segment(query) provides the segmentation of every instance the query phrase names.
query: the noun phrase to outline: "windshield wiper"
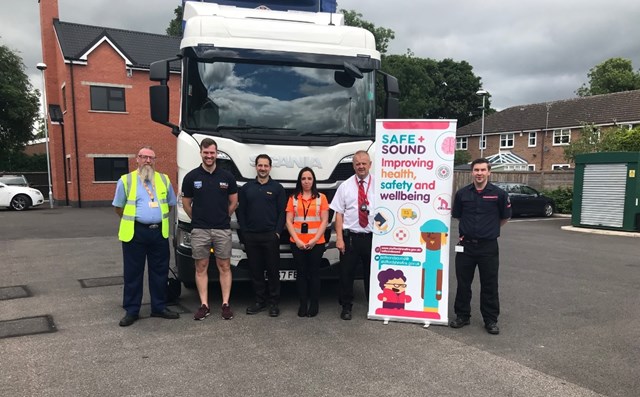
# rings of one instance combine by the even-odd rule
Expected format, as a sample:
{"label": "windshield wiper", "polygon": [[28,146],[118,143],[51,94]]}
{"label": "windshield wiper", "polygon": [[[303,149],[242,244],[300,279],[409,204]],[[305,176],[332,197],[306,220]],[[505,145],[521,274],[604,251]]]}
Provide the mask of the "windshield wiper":
{"label": "windshield wiper", "polygon": [[292,128],[278,127],[258,126],[249,125],[237,126],[231,126],[223,125],[215,128],[216,132],[227,130],[240,131],[259,130],[282,131],[296,131]]}
{"label": "windshield wiper", "polygon": [[361,134],[346,133],[334,132],[303,132],[305,133],[300,133],[299,136],[312,136],[333,137],[352,137],[365,138],[367,137]]}

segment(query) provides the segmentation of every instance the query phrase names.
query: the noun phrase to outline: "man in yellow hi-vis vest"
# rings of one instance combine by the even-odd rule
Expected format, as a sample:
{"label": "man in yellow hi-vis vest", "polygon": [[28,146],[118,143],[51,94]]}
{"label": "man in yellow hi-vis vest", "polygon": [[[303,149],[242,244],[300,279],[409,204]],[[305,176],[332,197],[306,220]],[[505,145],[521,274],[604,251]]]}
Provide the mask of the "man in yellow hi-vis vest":
{"label": "man in yellow hi-vis vest", "polygon": [[168,240],[169,232],[169,212],[176,204],[176,195],[167,176],[155,171],[156,154],[149,145],[140,149],[136,158],[138,169],[121,177],[117,184],[113,205],[120,218],[119,238],[122,243],[124,264],[123,269],[124,281],[123,304],[126,314],[119,322],[119,326],[129,326],[138,319],[142,298],[145,260],[148,264],[149,289],[151,300],[151,317],[158,317],[168,319],[177,319],[180,315],[166,308],[166,290],[169,268],[170,252]]}

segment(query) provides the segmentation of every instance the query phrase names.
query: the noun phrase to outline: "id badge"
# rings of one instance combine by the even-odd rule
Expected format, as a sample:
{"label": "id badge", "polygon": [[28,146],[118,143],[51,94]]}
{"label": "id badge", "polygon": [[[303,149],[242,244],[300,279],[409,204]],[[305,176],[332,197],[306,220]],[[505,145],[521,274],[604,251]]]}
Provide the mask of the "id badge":
{"label": "id badge", "polygon": [[150,202],[149,203],[149,207],[152,208],[157,208],[159,207],[158,202],[154,201]]}
{"label": "id badge", "polygon": [[455,247],[455,252],[463,253],[464,251],[464,246],[459,244],[458,243]]}
{"label": "id badge", "polygon": [[308,224],[306,222],[301,224],[301,233],[304,234],[308,234]]}

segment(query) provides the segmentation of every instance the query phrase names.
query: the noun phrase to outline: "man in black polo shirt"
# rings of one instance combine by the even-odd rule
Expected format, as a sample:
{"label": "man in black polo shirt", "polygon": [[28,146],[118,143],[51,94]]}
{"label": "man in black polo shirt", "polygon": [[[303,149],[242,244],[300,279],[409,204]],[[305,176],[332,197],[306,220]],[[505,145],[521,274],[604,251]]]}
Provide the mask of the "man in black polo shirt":
{"label": "man in black polo shirt", "polygon": [[[263,311],[269,303],[269,316],[277,317],[280,312],[278,307],[280,292],[279,267],[279,241],[285,222],[286,193],[281,184],[273,180],[269,175],[272,164],[271,158],[265,154],[259,154],[255,161],[257,176],[255,180],[248,182],[240,189],[238,210],[236,211],[250,268],[255,296],[255,304],[246,309],[246,313],[250,315]],[[268,277],[268,292],[265,280],[265,269]]]}
{"label": "man in black polo shirt", "polygon": [[217,152],[217,144],[213,139],[205,138],[200,145],[200,152],[202,159],[202,165],[191,171],[185,176],[182,186],[182,202],[185,212],[191,219],[193,228],[191,234],[192,257],[195,261],[196,275],[196,284],[201,302],[201,306],[194,315],[194,320],[204,320],[210,313],[208,301],[208,269],[211,245],[213,245],[222,293],[222,318],[229,320],[233,317],[229,302],[232,280],[230,261],[232,247],[230,223],[230,217],[237,207],[238,198],[236,181],[231,173],[216,166]]}
{"label": "man in black polo shirt", "polygon": [[454,307],[457,318],[450,322],[451,328],[460,328],[470,323],[471,286],[474,276],[476,266],[478,266],[481,286],[480,307],[487,332],[491,334],[499,334],[498,320],[499,310],[498,278],[499,262],[499,251],[497,239],[500,235],[500,229],[511,216],[511,207],[508,195],[505,191],[488,182],[490,174],[490,163],[482,157],[471,163],[473,183],[462,188],[455,195],[452,212],[453,217],[459,219],[459,243],[455,248],[456,254],[455,263],[456,267],[457,289]]}

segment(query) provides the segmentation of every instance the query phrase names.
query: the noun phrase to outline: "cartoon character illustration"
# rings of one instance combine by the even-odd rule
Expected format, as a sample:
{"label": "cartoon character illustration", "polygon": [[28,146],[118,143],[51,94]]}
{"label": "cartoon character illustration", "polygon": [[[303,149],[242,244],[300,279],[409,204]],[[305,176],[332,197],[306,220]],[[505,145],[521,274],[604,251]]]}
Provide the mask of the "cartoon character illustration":
{"label": "cartoon character illustration", "polygon": [[412,298],[406,294],[406,278],[401,270],[388,269],[378,273],[378,277],[380,288],[382,289],[382,293],[378,294],[378,300],[382,301],[382,309],[389,309],[404,310],[405,304],[411,302]]}
{"label": "cartoon character illustration", "polygon": [[448,233],[448,228],[444,223],[439,220],[432,219],[424,223],[420,228],[421,236],[421,242],[425,244],[426,248],[426,253],[425,262],[422,263],[422,281],[421,296],[424,300],[423,311],[437,313],[439,302],[442,298],[443,266],[441,262],[441,248],[446,244]]}

